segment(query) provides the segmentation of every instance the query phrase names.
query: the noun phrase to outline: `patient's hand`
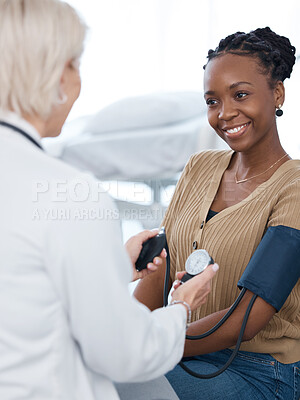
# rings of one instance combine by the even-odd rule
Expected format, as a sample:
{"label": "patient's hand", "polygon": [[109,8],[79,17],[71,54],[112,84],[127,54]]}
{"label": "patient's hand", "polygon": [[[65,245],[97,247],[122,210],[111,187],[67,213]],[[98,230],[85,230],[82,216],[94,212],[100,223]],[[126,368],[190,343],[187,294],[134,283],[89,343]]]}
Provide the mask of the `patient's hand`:
{"label": "patient's hand", "polygon": [[162,259],[166,257],[167,254],[164,248],[159,257],[155,257],[152,263],[148,263],[147,268],[140,271],[137,271],[135,267],[135,263],[142,249],[142,244],[149,239],[157,235],[159,231],[157,230],[146,230],[136,235],[131,237],[125,244],[125,248],[130,258],[132,264],[133,270],[133,275],[132,282],[138,279],[142,279],[150,273],[155,272],[162,263]]}

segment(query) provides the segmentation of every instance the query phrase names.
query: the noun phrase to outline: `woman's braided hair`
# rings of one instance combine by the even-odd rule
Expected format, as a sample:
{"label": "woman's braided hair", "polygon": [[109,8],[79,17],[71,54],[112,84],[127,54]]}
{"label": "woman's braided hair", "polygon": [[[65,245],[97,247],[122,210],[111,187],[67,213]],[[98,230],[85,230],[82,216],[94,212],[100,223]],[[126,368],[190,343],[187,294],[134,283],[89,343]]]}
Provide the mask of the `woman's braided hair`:
{"label": "woman's braided hair", "polygon": [[290,76],[296,59],[295,56],[296,49],[291,44],[289,39],[283,36],[278,35],[268,27],[263,28],[259,28],[249,33],[237,32],[221,40],[218,46],[215,50],[209,50],[207,58],[208,58],[208,62],[214,58],[228,53],[246,56],[249,56],[257,58],[264,74],[269,75],[271,79],[270,84],[272,87],[276,81],[283,81]]}

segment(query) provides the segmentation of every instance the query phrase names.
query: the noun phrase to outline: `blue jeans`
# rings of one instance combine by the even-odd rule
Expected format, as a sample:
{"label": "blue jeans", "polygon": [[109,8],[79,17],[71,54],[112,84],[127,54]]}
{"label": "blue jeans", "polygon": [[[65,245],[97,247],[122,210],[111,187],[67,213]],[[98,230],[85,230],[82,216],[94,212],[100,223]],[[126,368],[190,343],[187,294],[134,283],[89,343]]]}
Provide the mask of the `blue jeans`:
{"label": "blue jeans", "polygon": [[[240,351],[233,362],[226,371],[214,378],[208,379],[202,379],[196,378],[186,373],[179,365],[172,370],[166,376],[178,396],[180,400],[233,400],[237,399],[248,400],[300,400],[300,361],[293,364],[284,364],[280,363],[268,354],[246,352]],[[196,372],[203,374],[214,372],[225,364],[232,352],[229,348],[221,351],[200,356],[185,358],[183,360],[188,367]]]}

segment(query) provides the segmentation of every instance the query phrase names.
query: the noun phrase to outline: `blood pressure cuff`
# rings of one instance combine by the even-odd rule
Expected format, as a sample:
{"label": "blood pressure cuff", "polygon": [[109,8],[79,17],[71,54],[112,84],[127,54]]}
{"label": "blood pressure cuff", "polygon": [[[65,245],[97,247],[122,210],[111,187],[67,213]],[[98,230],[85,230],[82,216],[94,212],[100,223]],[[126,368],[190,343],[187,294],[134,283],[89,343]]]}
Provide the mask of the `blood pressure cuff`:
{"label": "blood pressure cuff", "polygon": [[256,294],[279,311],[297,282],[300,276],[300,231],[296,229],[280,225],[268,228],[238,283],[239,288],[245,288]]}

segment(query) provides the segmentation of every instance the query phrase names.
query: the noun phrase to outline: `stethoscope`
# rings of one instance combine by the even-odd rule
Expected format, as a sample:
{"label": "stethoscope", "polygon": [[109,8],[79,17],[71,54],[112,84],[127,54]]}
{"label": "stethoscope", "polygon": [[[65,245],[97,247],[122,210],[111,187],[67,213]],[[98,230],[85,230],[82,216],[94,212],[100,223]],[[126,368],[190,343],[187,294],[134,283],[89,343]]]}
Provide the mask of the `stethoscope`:
{"label": "stethoscope", "polygon": [[16,126],[6,122],[2,121],[0,121],[0,125],[10,129],[16,132],[17,132],[33,143],[35,145],[42,150],[44,150],[42,146],[27,133],[23,130],[17,127]]}

